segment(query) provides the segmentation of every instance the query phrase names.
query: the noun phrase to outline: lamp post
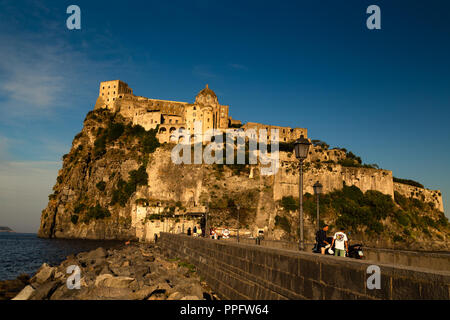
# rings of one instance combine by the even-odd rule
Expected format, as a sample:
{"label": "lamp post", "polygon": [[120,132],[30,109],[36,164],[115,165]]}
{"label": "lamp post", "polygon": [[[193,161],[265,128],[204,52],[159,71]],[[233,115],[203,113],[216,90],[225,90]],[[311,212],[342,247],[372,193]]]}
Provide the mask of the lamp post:
{"label": "lamp post", "polygon": [[303,198],[302,200],[303,194],[303,161],[307,158],[308,154],[309,148],[311,144],[307,138],[306,140],[302,134],[300,138],[295,141],[294,146],[295,153],[296,157],[299,161],[299,231],[300,235],[299,244],[299,250],[304,250],[304,244],[303,223]]}
{"label": "lamp post", "polygon": [[238,205],[236,206],[237,210],[237,221],[238,225],[237,232],[237,242],[239,242],[239,236],[240,222],[239,217],[240,219],[240,206]]}
{"label": "lamp post", "polygon": [[317,198],[317,229],[320,230],[320,222],[319,205],[319,196],[322,192],[323,188],[322,184],[318,181],[313,185],[314,192]]}
{"label": "lamp post", "polygon": [[186,233],[184,231],[185,227],[184,229],[185,223],[185,212],[183,212],[183,217],[182,230],[182,234]]}
{"label": "lamp post", "polygon": [[209,238],[210,235],[209,230],[208,212],[208,207],[206,204],[205,209],[205,237]]}

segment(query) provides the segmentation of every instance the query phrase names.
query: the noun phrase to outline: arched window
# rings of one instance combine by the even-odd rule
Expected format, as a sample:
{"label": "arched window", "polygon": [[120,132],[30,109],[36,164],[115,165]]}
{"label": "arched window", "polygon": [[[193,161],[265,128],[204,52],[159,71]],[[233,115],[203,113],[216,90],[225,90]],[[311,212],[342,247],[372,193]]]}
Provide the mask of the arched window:
{"label": "arched window", "polygon": [[166,133],[167,131],[165,127],[162,127],[159,131],[159,133]]}

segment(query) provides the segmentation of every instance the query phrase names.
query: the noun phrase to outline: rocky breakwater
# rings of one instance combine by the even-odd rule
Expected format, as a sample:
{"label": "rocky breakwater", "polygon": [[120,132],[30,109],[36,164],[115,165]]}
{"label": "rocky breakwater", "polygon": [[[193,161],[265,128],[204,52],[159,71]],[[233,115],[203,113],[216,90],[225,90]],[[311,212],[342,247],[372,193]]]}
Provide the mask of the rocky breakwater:
{"label": "rocky breakwater", "polygon": [[[194,266],[179,260],[168,260],[164,258],[159,247],[153,244],[133,244],[120,249],[112,249],[106,250],[102,248],[70,256],[58,266],[50,266],[44,263],[34,276],[30,279],[29,284],[12,300],[166,300],[213,300],[218,298],[207,285],[196,273]],[[73,274],[66,272],[70,266],[78,266],[80,270],[80,288],[69,289],[67,281]]]}

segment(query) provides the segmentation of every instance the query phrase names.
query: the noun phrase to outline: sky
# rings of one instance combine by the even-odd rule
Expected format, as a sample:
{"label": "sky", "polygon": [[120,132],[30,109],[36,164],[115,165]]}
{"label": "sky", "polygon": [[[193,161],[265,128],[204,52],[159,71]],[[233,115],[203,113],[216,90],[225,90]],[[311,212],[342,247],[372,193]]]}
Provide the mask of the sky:
{"label": "sky", "polygon": [[[399,0],[247,1],[111,1],[62,1],[0,0],[0,223],[20,232],[37,232],[41,213],[47,203],[61,165],[61,157],[70,150],[73,137],[81,131],[84,117],[94,107],[100,81],[120,79],[128,83],[135,94],[152,98],[193,102],[197,93],[207,84],[216,92],[220,103],[230,106],[230,115],[235,119],[284,126],[308,128],[308,138],[324,140],[332,147],[343,147],[362,157],[364,163],[374,163],[393,172],[394,176],[419,181],[428,188],[442,190],[447,217],[450,200],[450,128],[450,2],[443,0],[403,1]],[[381,8],[381,30],[370,30],[366,27],[367,7],[374,4]],[[68,30],[66,8],[74,3],[81,8],[81,30]]]}

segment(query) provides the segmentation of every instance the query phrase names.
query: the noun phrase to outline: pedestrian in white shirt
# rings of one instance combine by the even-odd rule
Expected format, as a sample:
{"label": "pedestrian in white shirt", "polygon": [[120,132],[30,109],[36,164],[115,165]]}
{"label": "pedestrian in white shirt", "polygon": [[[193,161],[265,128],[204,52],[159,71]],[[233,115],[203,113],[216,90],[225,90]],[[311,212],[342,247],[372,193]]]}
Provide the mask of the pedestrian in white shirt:
{"label": "pedestrian in white shirt", "polygon": [[347,235],[343,232],[345,231],[344,227],[339,229],[341,230],[334,235],[331,247],[335,244],[335,256],[341,256],[345,257],[346,255],[345,254],[348,250],[348,240]]}

